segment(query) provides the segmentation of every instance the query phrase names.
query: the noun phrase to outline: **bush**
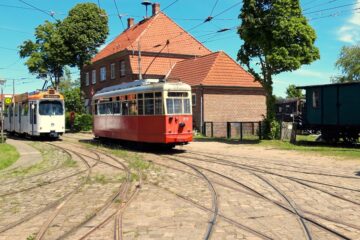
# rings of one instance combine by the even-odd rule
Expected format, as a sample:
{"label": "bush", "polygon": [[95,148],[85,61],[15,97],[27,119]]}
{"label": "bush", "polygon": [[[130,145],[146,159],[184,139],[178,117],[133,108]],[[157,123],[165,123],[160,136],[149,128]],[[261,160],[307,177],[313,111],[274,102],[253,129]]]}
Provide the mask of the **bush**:
{"label": "bush", "polygon": [[[93,121],[92,115],[88,114],[75,114],[75,116],[74,125],[72,130],[77,132],[80,131],[89,131],[92,129],[92,125]],[[66,115],[66,127],[67,129],[71,129],[70,117],[70,113],[67,112]]]}
{"label": "bush", "polygon": [[281,127],[280,123],[274,119],[272,120],[265,119],[263,123],[263,129],[262,134],[263,139],[280,139]]}

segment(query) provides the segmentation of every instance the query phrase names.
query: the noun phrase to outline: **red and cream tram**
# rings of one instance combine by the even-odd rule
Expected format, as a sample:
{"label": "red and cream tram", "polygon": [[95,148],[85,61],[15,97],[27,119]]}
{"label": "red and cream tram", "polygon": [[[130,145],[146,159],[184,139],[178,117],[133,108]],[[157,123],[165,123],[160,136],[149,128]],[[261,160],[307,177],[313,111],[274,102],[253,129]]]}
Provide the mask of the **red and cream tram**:
{"label": "red and cream tram", "polygon": [[171,146],[186,144],[192,140],[192,122],[191,99],[191,88],[189,85],[179,82],[172,83],[149,79],[147,80],[137,80],[130,83],[126,83],[106,88],[96,93],[93,98],[93,104],[94,123],[93,130],[95,137],[118,139],[137,142],[165,144]]}

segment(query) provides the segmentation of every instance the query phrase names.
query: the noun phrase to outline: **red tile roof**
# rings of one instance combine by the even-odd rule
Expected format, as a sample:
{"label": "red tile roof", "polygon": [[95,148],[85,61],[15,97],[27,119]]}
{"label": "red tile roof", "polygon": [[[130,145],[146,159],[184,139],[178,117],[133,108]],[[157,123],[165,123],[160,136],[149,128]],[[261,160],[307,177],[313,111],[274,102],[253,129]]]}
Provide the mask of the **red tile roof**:
{"label": "red tile roof", "polygon": [[[173,67],[177,62],[185,60],[182,58],[168,58],[158,57],[146,56],[142,56],[141,59],[142,74],[155,75],[167,75],[172,67]],[[139,73],[138,56],[130,56],[130,65],[132,73],[137,74]]]}
{"label": "red tile roof", "polygon": [[179,54],[200,56],[212,53],[208,49],[183,29],[172,20],[161,12],[148,19],[142,21],[122,33],[96,55],[91,61],[94,62],[121,51],[126,50],[138,50],[138,44],[140,41],[140,47],[141,51],[152,52],[156,52]]}
{"label": "red tile roof", "polygon": [[185,60],[178,62],[172,70],[168,78],[169,79],[176,79],[193,86],[200,85],[200,84],[208,86],[226,86],[249,87],[261,87],[260,83],[254,80],[254,77],[246,71],[228,55],[223,52],[216,52],[211,54],[193,59]]}

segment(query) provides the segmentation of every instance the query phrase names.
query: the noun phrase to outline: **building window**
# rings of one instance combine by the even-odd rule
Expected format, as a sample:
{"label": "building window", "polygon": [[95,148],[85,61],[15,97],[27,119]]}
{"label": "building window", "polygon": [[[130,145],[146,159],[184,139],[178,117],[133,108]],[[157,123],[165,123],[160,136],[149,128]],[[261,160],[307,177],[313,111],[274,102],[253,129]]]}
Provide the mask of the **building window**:
{"label": "building window", "polygon": [[125,61],[120,61],[120,77],[124,77],[126,73],[126,68]]}
{"label": "building window", "polygon": [[92,70],[92,84],[96,84],[96,70]]}
{"label": "building window", "polygon": [[85,85],[88,86],[89,86],[90,82],[90,81],[89,77],[90,79],[89,72],[87,72],[85,78]]}
{"label": "building window", "polygon": [[106,68],[104,67],[103,66],[100,70],[100,79],[101,81],[105,81],[106,79]]}
{"label": "building window", "polygon": [[192,95],[192,105],[193,107],[196,106],[196,95],[194,92]]}
{"label": "building window", "polygon": [[112,63],[111,66],[111,79],[115,79],[115,63]]}
{"label": "building window", "polygon": [[316,89],[318,90],[314,90],[312,93],[312,104],[313,108],[319,108],[320,106],[320,90]]}

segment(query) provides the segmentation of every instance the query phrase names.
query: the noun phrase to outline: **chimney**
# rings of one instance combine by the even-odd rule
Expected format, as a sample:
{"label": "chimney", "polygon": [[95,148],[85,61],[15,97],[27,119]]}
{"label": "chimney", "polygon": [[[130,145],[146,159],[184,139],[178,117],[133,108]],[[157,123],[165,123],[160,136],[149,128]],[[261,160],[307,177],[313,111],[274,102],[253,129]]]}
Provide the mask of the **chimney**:
{"label": "chimney", "polygon": [[160,12],[160,4],[159,3],[156,3],[152,4],[152,16],[154,16],[158,13]]}
{"label": "chimney", "polygon": [[134,24],[134,18],[129,18],[127,19],[128,25],[128,29],[132,27]]}

